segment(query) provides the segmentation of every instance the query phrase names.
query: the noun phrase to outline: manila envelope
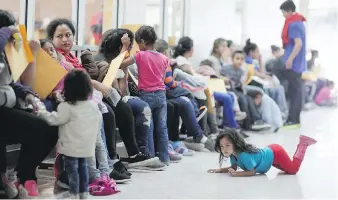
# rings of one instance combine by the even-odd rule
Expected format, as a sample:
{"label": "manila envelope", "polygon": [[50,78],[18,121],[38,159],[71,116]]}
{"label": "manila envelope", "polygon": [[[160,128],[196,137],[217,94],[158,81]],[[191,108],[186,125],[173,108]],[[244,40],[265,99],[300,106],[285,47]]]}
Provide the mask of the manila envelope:
{"label": "manila envelope", "polygon": [[38,94],[41,99],[46,99],[48,96],[57,85],[62,78],[67,74],[67,70],[66,70],[54,59],[42,49],[40,48],[37,55],[36,62],[36,76],[35,81],[33,87],[34,92]]}
{"label": "manila envelope", "polygon": [[[120,26],[122,27],[121,28],[127,29],[131,30],[135,35],[135,32],[143,25],[137,24],[125,24]],[[131,48],[130,52],[130,56],[134,56],[139,49],[138,45],[134,39],[132,50]]]}
{"label": "manila envelope", "polygon": [[120,66],[124,59],[127,52],[125,51],[113,60],[111,62],[107,73],[102,83],[110,87],[115,79],[117,72],[120,67]]}
{"label": "manila envelope", "polygon": [[5,53],[7,57],[14,82],[18,81],[20,77],[27,67],[29,63],[33,62],[34,58],[28,43],[27,38],[26,30],[24,25],[19,25],[18,28],[22,39],[17,48],[14,47],[14,43],[10,42],[6,45],[5,49]]}
{"label": "manila envelope", "polygon": [[212,92],[218,92],[225,93],[227,92],[226,89],[224,82],[224,80],[220,79],[210,78],[208,81],[208,87],[211,91]]}

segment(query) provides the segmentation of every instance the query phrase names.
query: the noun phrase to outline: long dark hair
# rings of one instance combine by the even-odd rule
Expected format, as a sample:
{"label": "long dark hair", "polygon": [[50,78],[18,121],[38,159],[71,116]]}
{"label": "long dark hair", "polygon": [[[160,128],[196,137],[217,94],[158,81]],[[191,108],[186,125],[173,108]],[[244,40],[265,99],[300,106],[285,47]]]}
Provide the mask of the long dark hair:
{"label": "long dark hair", "polygon": [[131,41],[130,48],[133,46],[134,38],[134,33],[130,30],[128,29],[118,28],[116,29],[112,29],[108,30],[103,34],[100,46],[99,47],[99,52],[105,55],[105,57],[110,57],[113,59],[117,57],[120,53],[122,47],[122,43],[121,39],[123,36],[123,35],[127,33],[130,40]]}
{"label": "long dark hair", "polygon": [[254,145],[246,143],[244,139],[239,135],[235,129],[229,128],[225,128],[218,136],[215,143],[215,151],[220,154],[219,158],[219,162],[221,166],[225,157],[221,150],[221,148],[220,141],[224,138],[225,138],[232,143],[234,147],[234,151],[238,153],[241,152],[252,153],[256,153],[260,150],[254,146]]}
{"label": "long dark hair", "polygon": [[14,16],[9,11],[0,9],[0,28],[5,27],[12,26],[16,24],[16,20]]}

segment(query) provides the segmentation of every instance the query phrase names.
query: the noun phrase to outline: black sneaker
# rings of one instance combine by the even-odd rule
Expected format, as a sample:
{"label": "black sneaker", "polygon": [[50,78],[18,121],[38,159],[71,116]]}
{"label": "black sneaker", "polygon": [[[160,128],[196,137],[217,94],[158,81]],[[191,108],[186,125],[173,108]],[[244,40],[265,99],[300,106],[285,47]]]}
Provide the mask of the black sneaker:
{"label": "black sneaker", "polygon": [[113,170],[109,175],[110,178],[114,180],[115,180],[116,183],[123,183],[127,182],[131,180],[131,177],[125,174],[121,173],[114,169]]}
{"label": "black sneaker", "polygon": [[126,174],[128,176],[132,176],[132,173],[129,172],[125,166],[121,161],[117,161],[119,162],[116,162],[113,166],[114,169],[119,172],[123,174]]}
{"label": "black sneaker", "polygon": [[67,189],[68,191],[69,187],[69,182],[67,173],[65,171],[61,171],[63,172],[60,172],[59,177],[57,181],[57,185],[61,188],[63,189]]}
{"label": "black sneaker", "polygon": [[160,159],[157,157],[152,157],[149,155],[144,154],[142,153],[138,153],[134,158],[130,157],[126,160],[128,163],[128,168],[132,168],[146,166],[153,163],[154,162],[158,161]]}

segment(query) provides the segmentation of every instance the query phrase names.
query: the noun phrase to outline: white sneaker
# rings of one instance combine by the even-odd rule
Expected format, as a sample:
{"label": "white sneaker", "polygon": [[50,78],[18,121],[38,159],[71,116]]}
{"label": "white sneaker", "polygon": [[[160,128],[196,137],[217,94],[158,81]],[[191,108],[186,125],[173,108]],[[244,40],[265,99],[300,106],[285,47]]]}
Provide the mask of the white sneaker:
{"label": "white sneaker", "polygon": [[236,112],[235,119],[236,121],[240,121],[244,120],[247,116],[248,115],[244,112]]}
{"label": "white sneaker", "polygon": [[9,180],[7,176],[7,174],[3,174],[2,172],[1,177],[2,185],[4,190],[6,194],[8,199],[14,199],[18,194],[18,190],[14,183],[15,183],[15,180]]}

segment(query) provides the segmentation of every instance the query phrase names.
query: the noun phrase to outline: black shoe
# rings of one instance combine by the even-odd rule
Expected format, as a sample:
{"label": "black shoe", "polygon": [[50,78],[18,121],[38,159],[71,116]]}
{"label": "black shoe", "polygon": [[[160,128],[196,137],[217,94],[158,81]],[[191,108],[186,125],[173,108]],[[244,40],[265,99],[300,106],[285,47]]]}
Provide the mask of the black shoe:
{"label": "black shoe", "polygon": [[57,182],[56,182],[59,187],[63,189],[69,189],[69,182],[67,173],[65,171],[61,171],[63,172],[60,172]]}
{"label": "black shoe", "polygon": [[119,162],[116,162],[113,166],[114,169],[119,172],[123,174],[126,174],[128,176],[132,176],[132,173],[129,172],[125,166],[121,161],[117,161]]}
{"label": "black shoe", "polygon": [[118,172],[117,170],[113,169],[113,170],[109,175],[110,178],[114,180],[115,180],[116,183],[124,183],[130,181],[131,177],[125,174]]}
{"label": "black shoe", "polygon": [[146,166],[155,162],[159,160],[158,157],[152,157],[152,156],[141,153],[140,153],[133,157],[134,158],[130,157],[127,160],[129,169],[130,168],[141,167]]}

